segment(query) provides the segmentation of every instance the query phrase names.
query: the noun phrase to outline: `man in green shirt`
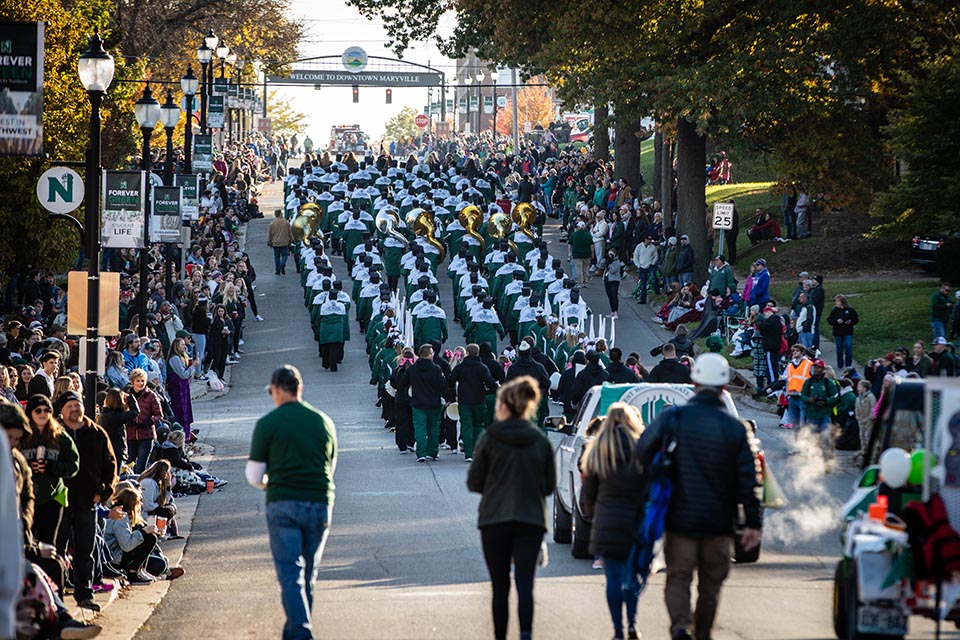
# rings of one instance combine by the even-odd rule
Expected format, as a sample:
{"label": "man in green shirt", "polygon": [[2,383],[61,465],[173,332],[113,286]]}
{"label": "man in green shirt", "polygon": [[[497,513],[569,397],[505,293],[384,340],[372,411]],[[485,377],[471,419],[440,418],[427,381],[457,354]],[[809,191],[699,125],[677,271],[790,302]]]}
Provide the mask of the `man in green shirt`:
{"label": "man in green shirt", "polygon": [[571,235],[568,241],[570,252],[579,286],[583,287],[587,286],[589,273],[590,260],[593,244],[593,240],[584,222],[581,220],[576,223],[576,229]]}
{"label": "man in green shirt", "polygon": [[950,298],[950,283],[941,280],[937,291],[932,294],[931,299],[931,313],[930,320],[934,335],[934,339],[946,337],[946,329],[949,324],[953,304]]}
{"label": "man in green shirt", "polygon": [[311,621],[312,591],[323,553],[334,502],[334,475],[336,464],[337,442],[334,424],[329,417],[302,400],[303,381],[299,371],[289,364],[273,371],[267,390],[277,407],[258,421],[254,431],[246,474],[247,481],[254,487],[266,490],[266,514],[271,550],[281,588],[282,604],[287,618],[282,637],[286,640],[313,639]]}

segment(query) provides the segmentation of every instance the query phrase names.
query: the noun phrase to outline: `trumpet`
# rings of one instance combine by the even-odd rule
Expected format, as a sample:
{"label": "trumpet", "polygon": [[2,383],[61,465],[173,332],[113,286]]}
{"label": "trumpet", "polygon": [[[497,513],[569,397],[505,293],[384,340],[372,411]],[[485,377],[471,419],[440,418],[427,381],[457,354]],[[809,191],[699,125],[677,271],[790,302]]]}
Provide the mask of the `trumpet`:
{"label": "trumpet", "polygon": [[512,229],[512,223],[509,217],[503,213],[494,213],[488,221],[488,232],[491,237],[501,241],[506,239],[512,251],[519,257],[520,253],[517,246],[510,237],[510,233]]}
{"label": "trumpet", "polygon": [[531,227],[535,221],[537,216],[537,210],[529,203],[519,203],[512,211],[512,221],[517,224],[521,232],[528,237],[531,241],[535,243],[537,238]]}
{"label": "trumpet", "polygon": [[323,216],[323,211],[321,207],[314,202],[308,202],[303,204],[298,208],[298,212],[291,225],[292,234],[295,240],[302,242],[306,239],[317,237],[322,239],[323,235],[320,226]]}
{"label": "trumpet", "polygon": [[485,240],[481,234],[477,230],[482,223],[483,219],[483,214],[477,206],[470,205],[463,208],[458,214],[458,221],[466,230],[467,235],[476,238],[479,242],[481,258],[485,253]]}
{"label": "trumpet", "polygon": [[439,255],[439,262],[442,263],[446,255],[446,247],[440,240],[435,237],[435,231],[436,225],[432,214],[424,209],[415,209],[407,214],[406,222],[416,235],[422,237],[430,244],[438,249]]}
{"label": "trumpet", "polygon": [[377,215],[375,221],[376,228],[386,236],[392,237],[403,243],[404,248],[408,246],[408,240],[397,229],[400,221],[399,216],[396,212],[391,209],[382,209]]}

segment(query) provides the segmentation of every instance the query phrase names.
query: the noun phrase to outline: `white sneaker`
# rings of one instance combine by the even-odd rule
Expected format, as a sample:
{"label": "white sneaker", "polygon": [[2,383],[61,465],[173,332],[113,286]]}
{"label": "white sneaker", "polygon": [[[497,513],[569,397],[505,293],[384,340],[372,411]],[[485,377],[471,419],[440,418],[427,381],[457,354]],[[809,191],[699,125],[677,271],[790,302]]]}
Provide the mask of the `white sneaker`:
{"label": "white sneaker", "polygon": [[226,364],[229,365],[239,364],[240,361],[237,359],[233,359],[229,358],[226,360]]}
{"label": "white sneaker", "polygon": [[158,578],[149,573],[144,569],[140,569],[137,573],[137,578],[145,582],[150,582],[157,581]]}
{"label": "white sneaker", "polygon": [[238,342],[238,346],[242,346],[246,343],[245,342],[241,337]]}
{"label": "white sneaker", "polygon": [[208,381],[209,379],[209,377],[206,373],[198,378],[201,381]]}
{"label": "white sneaker", "polygon": [[255,321],[260,322],[264,321],[264,320],[261,315],[256,315],[255,317]]}

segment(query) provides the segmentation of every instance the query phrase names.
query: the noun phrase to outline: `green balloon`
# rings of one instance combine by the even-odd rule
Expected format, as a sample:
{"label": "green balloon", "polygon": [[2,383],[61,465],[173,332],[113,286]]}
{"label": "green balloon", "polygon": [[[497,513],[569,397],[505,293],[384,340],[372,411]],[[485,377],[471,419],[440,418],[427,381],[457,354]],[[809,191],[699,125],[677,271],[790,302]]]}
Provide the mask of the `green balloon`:
{"label": "green balloon", "polygon": [[908,479],[908,484],[913,485],[923,485],[924,467],[927,466],[932,469],[936,463],[935,456],[929,454],[923,449],[919,449],[912,452],[911,457],[911,470]]}

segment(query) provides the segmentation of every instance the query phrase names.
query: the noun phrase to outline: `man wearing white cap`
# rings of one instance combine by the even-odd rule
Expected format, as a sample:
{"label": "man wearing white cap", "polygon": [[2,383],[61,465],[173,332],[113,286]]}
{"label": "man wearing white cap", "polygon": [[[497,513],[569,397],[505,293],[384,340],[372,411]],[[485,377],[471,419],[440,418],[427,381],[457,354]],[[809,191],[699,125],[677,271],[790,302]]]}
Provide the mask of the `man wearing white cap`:
{"label": "man wearing white cap", "polygon": [[[675,640],[705,639],[710,637],[719,602],[719,594],[732,560],[738,505],[742,505],[747,527],[739,534],[744,548],[753,550],[759,543],[762,523],[760,467],[755,446],[745,425],[725,411],[721,393],[730,380],[730,367],[722,354],[706,353],[696,359],[691,375],[697,393],[684,405],[663,411],[638,440],[636,460],[647,467],[658,452],[672,449],[672,495],[665,519],[665,550],[667,569],[665,599],[670,619],[670,639]],[[695,569],[698,575],[698,598],[695,612],[691,615],[690,587]]]}

